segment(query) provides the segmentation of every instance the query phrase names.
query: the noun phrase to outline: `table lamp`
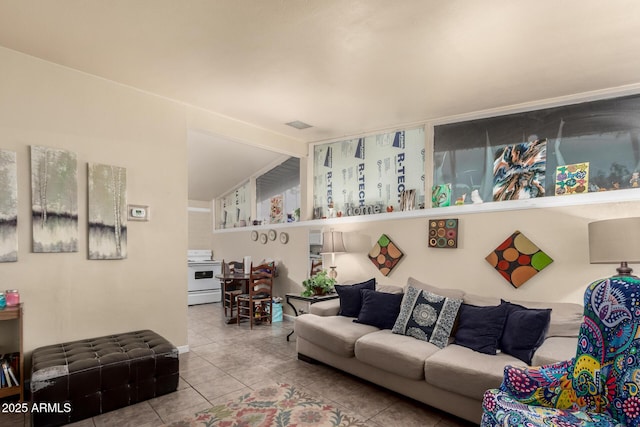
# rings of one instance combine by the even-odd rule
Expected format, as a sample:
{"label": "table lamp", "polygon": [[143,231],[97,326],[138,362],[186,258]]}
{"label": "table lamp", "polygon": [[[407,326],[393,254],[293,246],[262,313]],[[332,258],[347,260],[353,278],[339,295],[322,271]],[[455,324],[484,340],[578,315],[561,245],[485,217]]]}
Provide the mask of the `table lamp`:
{"label": "table lamp", "polygon": [[337,273],[335,263],[335,253],[346,252],[342,236],[342,232],[332,230],[328,232],[323,232],[323,245],[321,250],[321,254],[331,254],[331,258],[330,271],[327,275],[331,278],[336,279]]}
{"label": "table lamp", "polygon": [[634,276],[628,263],[640,263],[640,217],[633,217],[631,218],[625,218],[611,219],[592,222],[588,224],[590,264],[621,264],[617,269],[617,276]]}

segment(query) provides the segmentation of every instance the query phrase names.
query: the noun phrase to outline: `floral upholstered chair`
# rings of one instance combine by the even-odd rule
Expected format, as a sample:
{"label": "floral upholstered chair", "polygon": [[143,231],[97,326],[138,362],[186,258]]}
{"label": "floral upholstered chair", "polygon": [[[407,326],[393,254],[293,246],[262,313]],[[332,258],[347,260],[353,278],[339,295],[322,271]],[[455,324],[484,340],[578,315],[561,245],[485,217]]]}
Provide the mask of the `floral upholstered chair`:
{"label": "floral upholstered chair", "polygon": [[482,427],[506,426],[556,426],[560,427],[579,426],[599,427],[610,426],[640,426],[640,279],[632,276],[616,276],[593,282],[586,290],[584,300],[584,316],[579,335],[576,355],[573,359],[551,365],[524,368],[507,366],[501,388],[486,391],[483,401]]}

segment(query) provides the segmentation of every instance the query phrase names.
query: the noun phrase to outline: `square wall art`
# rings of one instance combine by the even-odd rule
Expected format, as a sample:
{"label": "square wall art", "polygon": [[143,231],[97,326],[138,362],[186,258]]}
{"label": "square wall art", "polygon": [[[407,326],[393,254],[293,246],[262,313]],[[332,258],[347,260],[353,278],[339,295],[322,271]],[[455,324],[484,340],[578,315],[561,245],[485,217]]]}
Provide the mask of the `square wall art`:
{"label": "square wall art", "polygon": [[498,201],[544,197],[545,189],[546,155],[547,139],[542,139],[529,142],[525,142],[507,146],[498,154],[494,163],[494,177],[493,200]]}
{"label": "square wall art", "polygon": [[369,258],[384,276],[388,276],[393,268],[394,268],[403,256],[403,252],[395,245],[387,235],[383,234],[381,236],[368,254]]}
{"label": "square wall art", "polygon": [[528,280],[553,262],[553,259],[544,252],[523,234],[519,231],[516,231],[485,258],[504,278],[516,288],[520,287]]}
{"label": "square wall art", "polygon": [[556,169],[555,190],[555,194],[559,196],[561,195],[580,194],[588,192],[589,186],[589,162],[584,163],[559,166]]}
{"label": "square wall art", "polygon": [[458,232],[458,219],[431,219],[429,222],[429,228],[428,232],[429,236],[428,241],[428,247],[439,248],[457,248]]}

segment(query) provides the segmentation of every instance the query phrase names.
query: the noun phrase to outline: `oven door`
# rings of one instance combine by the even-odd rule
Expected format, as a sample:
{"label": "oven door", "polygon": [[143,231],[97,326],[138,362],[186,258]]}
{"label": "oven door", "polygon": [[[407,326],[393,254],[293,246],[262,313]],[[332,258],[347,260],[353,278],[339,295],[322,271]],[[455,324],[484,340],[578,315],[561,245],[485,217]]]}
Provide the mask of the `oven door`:
{"label": "oven door", "polygon": [[197,291],[211,290],[215,289],[219,290],[221,286],[219,279],[215,278],[215,274],[220,274],[219,270],[220,266],[216,264],[202,264],[190,263],[188,269],[189,276],[188,279],[188,291],[192,292]]}

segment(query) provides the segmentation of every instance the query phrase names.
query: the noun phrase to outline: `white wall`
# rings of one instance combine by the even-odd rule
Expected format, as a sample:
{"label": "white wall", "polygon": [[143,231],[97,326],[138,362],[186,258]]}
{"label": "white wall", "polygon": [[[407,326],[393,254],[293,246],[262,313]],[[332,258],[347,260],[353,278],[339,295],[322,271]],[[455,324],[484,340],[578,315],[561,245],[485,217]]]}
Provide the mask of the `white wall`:
{"label": "white wall", "polygon": [[210,249],[211,243],[211,233],[213,229],[213,216],[212,201],[204,201],[188,200],[188,249]]}
{"label": "white wall", "polygon": [[[186,251],[187,247],[187,153],[185,112],[182,106],[108,81],[81,73],[0,47],[0,148],[17,152],[19,212],[18,220],[19,252],[17,263],[0,263],[1,289],[18,288],[25,306],[24,343],[27,353],[40,346],[78,339],[147,328],[155,330],[178,346],[187,345]],[[31,253],[30,145],[41,145],[74,151],[78,159],[79,253]],[[127,202],[151,206],[151,220],[147,222],[128,222],[128,258],[124,260],[94,261],[87,260],[87,162],[97,162],[125,167],[127,171]]]}

